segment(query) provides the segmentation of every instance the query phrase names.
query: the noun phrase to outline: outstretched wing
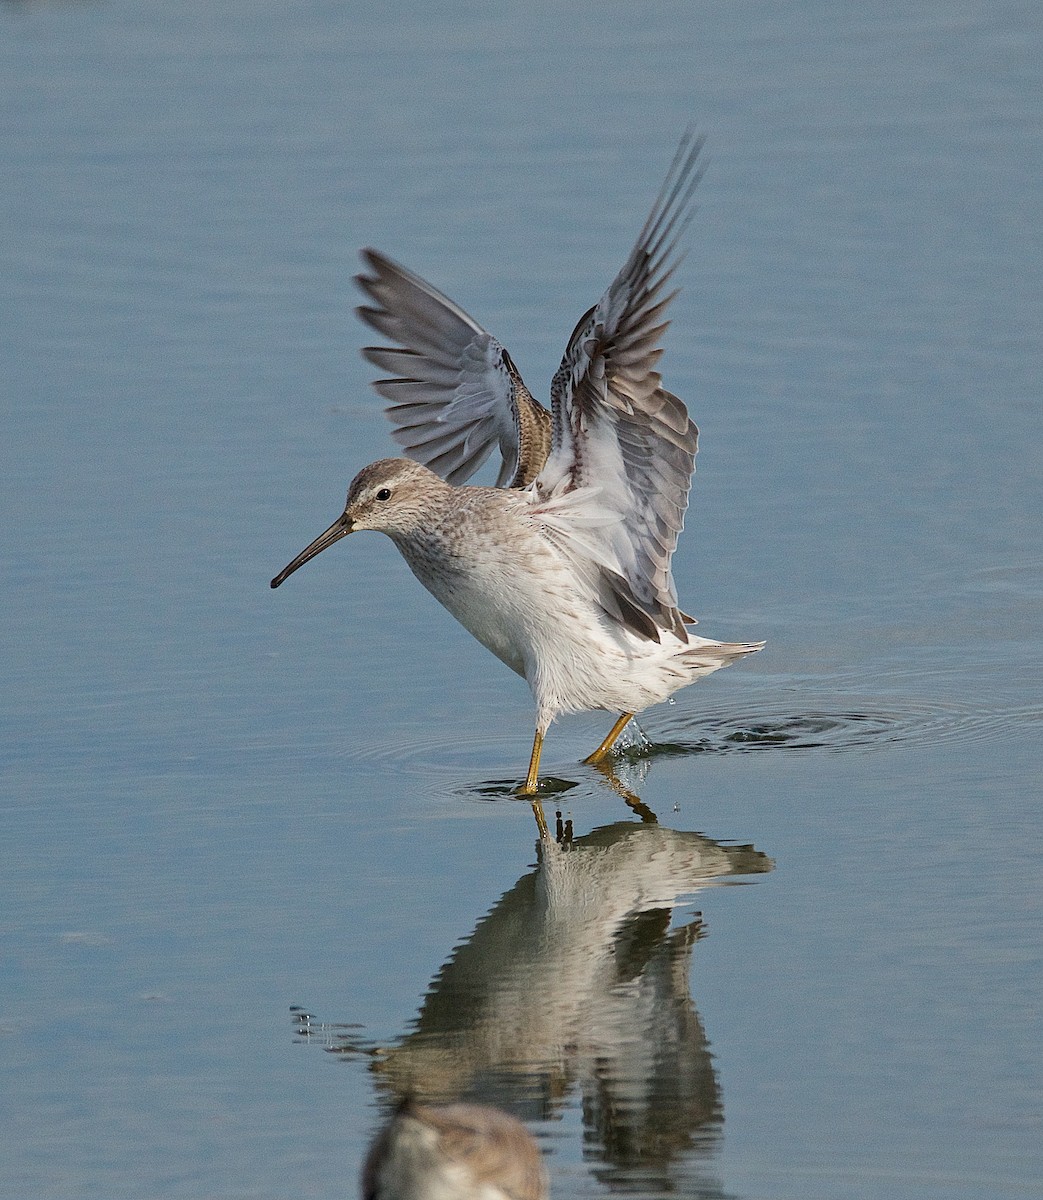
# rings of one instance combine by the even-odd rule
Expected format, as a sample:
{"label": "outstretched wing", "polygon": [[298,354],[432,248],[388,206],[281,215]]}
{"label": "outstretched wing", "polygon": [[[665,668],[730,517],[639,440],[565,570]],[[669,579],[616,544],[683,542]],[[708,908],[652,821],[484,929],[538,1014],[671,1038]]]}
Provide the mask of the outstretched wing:
{"label": "outstretched wing", "polygon": [[394,347],[364,347],[363,357],[392,376],[374,381],[375,390],[391,403],[386,412],[396,427],[393,435],[408,455],[454,485],[467,482],[497,445],[503,460],[497,484],[521,488],[533,480],[545,462],[551,443],[551,415],[531,397],[505,348],[465,312],[428,283],[375,250],[364,250],[361,256],[372,274],[359,274],[355,280],[374,305],[359,307],[358,314],[368,325],[395,343]]}
{"label": "outstretched wing", "polygon": [[666,306],[677,292],[664,292],[677,263],[677,243],[690,218],[690,200],[703,172],[699,158],[704,140],[688,134],[682,141],[660,193],[628,259],[600,301],[578,322],[552,384],[554,450],[536,482],[540,493],[550,498],[584,487],[598,488],[598,506],[617,517],[582,535],[600,571],[600,589],[607,593],[608,609],[637,632],[656,641],[665,629],[686,640],[683,615],[678,609],[670,562],[683,524],[699,434],[682,401],[662,387],[657,369]]}

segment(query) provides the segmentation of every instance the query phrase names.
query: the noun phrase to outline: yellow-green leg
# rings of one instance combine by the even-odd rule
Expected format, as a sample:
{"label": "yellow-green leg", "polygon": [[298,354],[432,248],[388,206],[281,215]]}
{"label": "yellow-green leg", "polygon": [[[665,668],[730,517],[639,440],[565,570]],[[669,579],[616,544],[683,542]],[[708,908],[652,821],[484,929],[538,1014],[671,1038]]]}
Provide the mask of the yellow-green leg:
{"label": "yellow-green leg", "polygon": [[623,713],[617,720],[603,741],[583,762],[590,764],[595,764],[608,758],[615,742],[628,722],[632,719],[634,713]]}
{"label": "yellow-green leg", "polygon": [[533,796],[538,795],[538,773],[543,741],[543,735],[539,729],[536,729],[529,766],[525,782],[519,792],[520,795]]}

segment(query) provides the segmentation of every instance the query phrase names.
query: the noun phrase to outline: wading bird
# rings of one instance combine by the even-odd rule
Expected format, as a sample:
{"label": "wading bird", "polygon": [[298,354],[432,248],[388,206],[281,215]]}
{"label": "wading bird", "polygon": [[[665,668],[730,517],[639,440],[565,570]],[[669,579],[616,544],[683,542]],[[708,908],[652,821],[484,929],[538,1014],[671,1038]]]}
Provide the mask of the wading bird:
{"label": "wading bird", "polygon": [[[529,683],[536,703],[536,731],[522,795],[536,796],[542,743],[550,723],[562,713],[602,709],[621,714],[587,762],[603,761],[633,713],[670,697],[678,689],[761,648],[764,643],[724,643],[696,636],[686,628],[695,622],[679,609],[671,566],[688,499],[699,433],[682,401],[663,387],[657,367],[677,248],[701,173],[701,140],[688,135],[681,143],[656,202],[623,267],[597,304],[579,320],[551,383],[549,412],[532,397],[506,349],[451,300],[417,276],[372,249],[362,253],[369,272],[356,278],[371,303],[357,310],[364,321],[393,345],[364,348],[367,360],[389,375],[375,382],[407,458],[386,458],[363,468],[351,483],[343,514],[271,581],[274,589],[303,564],[350,532],[369,529],[388,534],[422,584],[485,646]],[[496,488],[466,485],[495,447],[503,459]]]}

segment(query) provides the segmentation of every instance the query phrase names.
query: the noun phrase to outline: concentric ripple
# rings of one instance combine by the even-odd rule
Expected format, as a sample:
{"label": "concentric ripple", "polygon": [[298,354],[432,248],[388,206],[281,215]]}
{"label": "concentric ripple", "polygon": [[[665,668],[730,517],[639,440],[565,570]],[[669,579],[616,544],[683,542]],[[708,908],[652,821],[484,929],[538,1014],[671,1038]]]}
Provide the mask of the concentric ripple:
{"label": "concentric ripple", "polygon": [[[426,775],[433,773],[453,777],[483,769],[482,764],[502,767],[503,763],[509,760],[510,745],[506,739],[499,745],[491,742],[490,737],[456,731],[449,734],[424,730],[422,736],[402,741],[389,740],[360,747],[352,756],[356,760],[388,767],[411,774]],[[518,743],[519,773],[523,771],[530,747],[524,739]],[[526,729],[525,738],[532,736]]]}
{"label": "concentric ripple", "polygon": [[[745,692],[740,699],[706,707],[704,691],[671,708],[655,709],[637,719],[643,736],[621,746],[621,757],[633,760],[677,755],[741,753],[772,750],[868,752],[901,744],[931,745],[1014,738],[1043,729],[1043,708],[1038,707],[909,696],[844,692],[841,686],[824,695],[820,678],[813,688],[787,687],[788,699],[779,699],[778,689]],[[372,744],[353,753],[352,758],[413,775],[455,780],[486,771],[498,777],[516,765],[520,774],[529,753],[528,728],[521,737],[513,735],[493,745],[488,735],[453,732]],[[510,793],[517,781],[504,778],[502,791]],[[561,737],[565,730],[557,726],[552,736]]]}
{"label": "concentric ripple", "polygon": [[843,751],[876,749],[899,743],[932,744],[979,741],[1001,737],[1015,737],[1029,725],[1043,725],[1043,709],[1001,706],[989,707],[957,702],[891,696],[884,703],[879,696],[862,698],[838,696],[832,705],[825,703],[791,707],[776,700],[743,705],[743,709],[718,707],[649,723],[645,730],[652,743],[650,753],[727,753],[771,749]]}

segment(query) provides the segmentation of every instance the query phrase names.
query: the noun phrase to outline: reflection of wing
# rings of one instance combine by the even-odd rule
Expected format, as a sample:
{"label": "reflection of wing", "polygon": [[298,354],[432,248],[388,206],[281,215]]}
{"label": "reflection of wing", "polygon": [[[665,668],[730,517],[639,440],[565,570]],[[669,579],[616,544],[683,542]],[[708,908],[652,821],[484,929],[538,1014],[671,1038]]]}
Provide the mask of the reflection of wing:
{"label": "reflection of wing", "polygon": [[[657,1179],[656,1194],[718,1197],[722,1192],[701,1187],[701,1161],[711,1148],[722,1118],[720,1093],[706,1036],[690,995],[690,954],[702,931],[699,920],[672,928],[671,912],[713,881],[772,870],[772,861],[751,846],[723,846],[692,832],[621,821],[575,839],[569,848],[544,842],[537,872],[524,874],[459,945],[435,977],[410,1030],[393,1045],[375,1045],[359,1037],[356,1026],[328,1025],[327,1050],[368,1061],[384,1103],[440,1104],[457,1099],[496,1104],[529,1121],[551,1118],[582,1096],[585,1147],[589,1145],[596,1175],[621,1194]],[[313,1039],[319,1031],[305,1016],[304,1032]]]}
{"label": "reflection of wing", "polygon": [[[712,1070],[693,1063],[708,1053],[698,1020],[689,1020],[688,973],[656,968],[669,923],[660,918],[714,879],[770,871],[772,861],[751,847],[722,846],[692,832],[672,831],[661,825],[619,822],[576,839],[568,851],[546,844],[538,872],[524,875],[456,949],[437,975],[406,1038],[372,1058],[372,1068],[385,1092],[437,1104],[456,1097],[495,1103],[527,1118],[557,1104],[579,1082],[606,1070],[638,1094],[648,1094],[648,1075],[661,1070],[678,1074],[677,1086],[655,1093],[676,1098],[690,1084],[700,1093],[686,1096],[675,1119],[695,1124],[716,1107]],[[670,1028],[670,1040],[691,1039],[660,1063],[655,1045]],[[630,982],[620,991],[621,971]],[[685,956],[691,942],[676,949]]]}
{"label": "reflection of wing", "polygon": [[367,347],[362,351],[367,360],[394,376],[374,382],[376,391],[391,403],[387,414],[398,427],[394,435],[408,455],[454,485],[467,482],[497,444],[503,459],[497,485],[527,486],[541,469],[550,447],[550,415],[531,397],[505,348],[454,303],[422,279],[372,249],[362,255],[372,274],[356,276],[359,286],[376,305],[360,307],[357,312],[368,325],[397,344],[392,347]]}
{"label": "reflection of wing", "polygon": [[658,345],[668,322],[662,318],[673,293],[662,294],[677,262],[675,250],[688,218],[689,202],[703,171],[698,161],[703,140],[688,135],[682,142],[658,198],[625,264],[598,304],[579,321],[552,384],[554,449],[537,482],[543,495],[589,486],[599,488],[597,504],[619,518],[604,524],[595,536],[601,544],[591,557],[609,571],[608,581],[625,610],[635,606],[651,620],[632,622],[644,635],[658,639],[657,629],[669,630],[686,640],[670,565],[683,522],[697,446],[697,430],[681,400],[664,389],[655,367],[662,352]]}

